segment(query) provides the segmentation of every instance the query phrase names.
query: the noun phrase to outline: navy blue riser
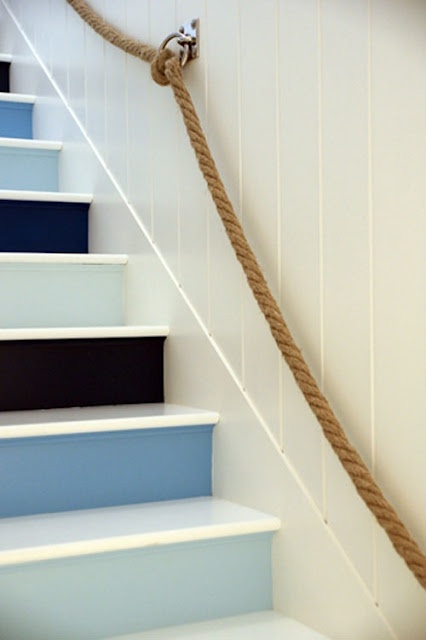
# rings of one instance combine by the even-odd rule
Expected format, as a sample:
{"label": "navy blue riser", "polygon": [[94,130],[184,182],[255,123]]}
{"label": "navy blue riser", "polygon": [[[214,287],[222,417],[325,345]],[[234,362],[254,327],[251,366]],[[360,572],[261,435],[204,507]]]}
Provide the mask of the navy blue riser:
{"label": "navy blue riser", "polygon": [[133,337],[129,338],[91,338],[40,340],[0,340],[0,411],[123,404],[128,404],[164,401],[163,380],[163,349],[164,337]]}
{"label": "navy blue riser", "polygon": [[[33,139],[33,128],[32,124],[33,116],[33,103],[15,101],[12,99],[2,101],[0,97],[0,137]],[[8,94],[12,96],[14,94]]]}
{"label": "navy blue riser", "polygon": [[213,425],[187,427],[157,428],[118,432],[31,438],[21,438],[0,440],[0,517],[12,517],[41,513],[73,510],[206,496],[211,495],[211,462]]}
{"label": "navy blue riser", "polygon": [[33,563],[29,565],[0,569],[0,637],[5,640],[99,640],[118,635],[133,633],[161,626],[166,626],[272,609],[271,578],[271,534],[254,535],[151,547],[139,550]]}
{"label": "navy blue riser", "polygon": [[56,202],[8,200],[0,200],[0,251],[5,252],[69,253],[88,253],[88,216],[89,204],[77,202]]}
{"label": "navy blue riser", "polygon": [[10,62],[4,61],[0,61],[0,92],[10,92]]}

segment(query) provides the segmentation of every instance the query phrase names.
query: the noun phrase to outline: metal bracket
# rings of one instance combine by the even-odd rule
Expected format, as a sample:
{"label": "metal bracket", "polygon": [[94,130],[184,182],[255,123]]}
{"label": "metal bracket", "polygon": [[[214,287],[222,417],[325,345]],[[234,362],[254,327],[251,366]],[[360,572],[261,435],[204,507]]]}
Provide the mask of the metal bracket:
{"label": "metal bracket", "polygon": [[199,27],[200,19],[195,18],[180,27],[179,32],[183,36],[177,40],[179,45],[183,46],[184,50],[181,54],[181,65],[184,66],[188,60],[191,60],[199,57]]}
{"label": "metal bracket", "polygon": [[182,67],[190,60],[199,57],[199,24],[200,22],[198,18],[194,18],[190,22],[186,23],[180,27],[179,31],[171,34],[162,42],[159,48],[159,51],[164,50],[170,41],[176,39],[178,44],[182,47],[180,54],[180,63]]}

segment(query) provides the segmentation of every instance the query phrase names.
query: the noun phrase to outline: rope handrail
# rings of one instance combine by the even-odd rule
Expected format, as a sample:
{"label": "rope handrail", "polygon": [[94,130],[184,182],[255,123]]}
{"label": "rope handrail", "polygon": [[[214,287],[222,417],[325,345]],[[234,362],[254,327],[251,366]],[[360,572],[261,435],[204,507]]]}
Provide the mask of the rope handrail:
{"label": "rope handrail", "polygon": [[317,383],[293,338],[277,303],[271,292],[257,260],[245,236],[243,229],[225,189],[210,150],[190,95],[185,85],[180,64],[176,56],[167,48],[160,52],[154,48],[124,34],[103,19],[83,0],[66,0],[90,27],[112,44],[150,64],[153,79],[160,85],[170,85],[180,110],[199,166],[229,239],[255,298],[268,324],[273,337],[293,376],[321,427],[325,436],[348,474],[361,498],[385,531],[394,547],[423,588],[426,589],[426,557],[394,509],[385,497],[360,455],[350,443],[342,427]]}

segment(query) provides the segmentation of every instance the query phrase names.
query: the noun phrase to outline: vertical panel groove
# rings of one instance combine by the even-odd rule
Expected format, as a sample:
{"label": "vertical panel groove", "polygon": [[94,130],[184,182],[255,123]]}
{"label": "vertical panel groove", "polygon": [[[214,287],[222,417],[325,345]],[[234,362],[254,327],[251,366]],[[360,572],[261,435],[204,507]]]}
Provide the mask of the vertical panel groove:
{"label": "vertical panel groove", "polygon": [[[130,173],[129,169],[130,165],[130,148],[129,115],[129,84],[130,82],[128,64],[129,54],[125,54],[124,59],[125,90],[124,102],[125,118],[125,136],[127,153],[125,155],[125,173],[126,181],[124,186],[127,197],[129,193]],[[124,20],[126,27],[126,33],[129,33],[128,22],[128,18],[127,3],[124,3]]]}
{"label": "vertical panel groove", "polygon": [[[206,219],[207,247],[207,314],[206,318],[209,334],[212,335],[212,294],[210,285],[212,277],[212,250],[211,245],[212,241],[211,226],[211,219],[210,215],[212,208],[210,198],[207,198],[205,211]],[[209,58],[205,55],[204,80],[204,93],[205,115],[205,129],[208,140],[210,138],[210,122],[209,118],[210,114],[209,107]],[[208,1],[204,0],[204,6],[205,24],[203,29],[207,43],[209,38],[209,22]]]}
{"label": "vertical panel groove", "polygon": [[[275,0],[274,4],[275,22],[274,40],[275,52],[275,114],[276,146],[275,150],[276,156],[276,170],[277,215],[277,297],[279,305],[282,309],[282,270],[283,272],[282,259],[282,191],[281,178],[282,174],[281,153],[281,144],[282,146],[280,123],[281,103],[280,84],[281,70],[279,52],[280,28],[280,19],[279,0]],[[279,428],[278,435],[280,448],[283,450],[283,429],[284,427],[283,422],[284,418],[283,411],[283,389],[284,375],[283,368],[284,364],[280,354],[277,354],[278,358],[278,377],[279,407]]]}
{"label": "vertical panel groove", "polygon": [[[240,220],[243,223],[244,213],[243,174],[242,134],[242,70],[241,59],[242,55],[241,14],[241,0],[236,0],[237,12],[236,41],[237,39],[237,103],[238,139],[238,205]],[[241,378],[243,390],[245,388],[246,380],[246,376],[245,331],[246,322],[245,317],[245,308],[243,300],[243,293],[244,289],[243,276],[241,276],[241,296],[240,300],[241,310],[241,338],[240,342],[241,354]]]}
{"label": "vertical panel groove", "polygon": [[[369,299],[370,341],[369,345],[370,351],[370,420],[371,434],[370,439],[371,473],[375,476],[375,460],[376,456],[375,449],[375,357],[374,326],[374,242],[373,219],[374,212],[373,191],[373,167],[372,156],[373,152],[372,143],[372,0],[368,0],[368,80],[368,124],[368,206],[369,228]],[[377,525],[373,520],[372,525],[372,545],[373,549],[372,560],[373,565],[372,570],[372,582],[373,596],[377,604],[378,600],[378,575],[377,552]]]}
{"label": "vertical panel groove", "polygon": [[[320,372],[319,387],[323,392],[324,386],[325,356],[324,349],[324,224],[323,209],[324,205],[323,182],[323,94],[322,90],[323,82],[322,29],[322,4],[321,0],[317,0],[317,25],[318,29],[317,33],[318,43],[318,211],[319,221],[318,225],[319,229],[319,288],[320,307],[319,311],[320,341],[319,353],[320,355]],[[321,457],[322,479],[322,500],[323,516],[326,524],[328,520],[327,493],[327,447],[325,438],[321,433]]]}

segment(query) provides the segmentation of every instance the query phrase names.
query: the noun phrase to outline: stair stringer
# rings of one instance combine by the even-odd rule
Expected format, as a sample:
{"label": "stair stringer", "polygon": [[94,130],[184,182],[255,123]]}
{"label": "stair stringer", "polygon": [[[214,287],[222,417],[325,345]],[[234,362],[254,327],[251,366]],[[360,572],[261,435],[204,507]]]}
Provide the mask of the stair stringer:
{"label": "stair stringer", "polygon": [[[130,203],[122,169],[105,151],[101,139],[91,139],[84,126],[91,115],[85,111],[80,85],[73,92],[71,78],[63,73],[67,61],[59,58],[64,52],[59,49],[53,65],[45,39],[33,35],[43,33],[41,24],[48,5],[34,11],[22,2],[8,2],[24,26],[18,28],[4,8],[1,17],[2,46],[23,62],[14,75],[14,91],[35,92],[41,96],[36,105],[34,126],[37,137],[64,140],[61,186],[64,190],[91,191],[94,195],[90,242],[92,251],[129,254],[128,323],[141,324],[164,323],[170,326],[172,337],[166,347],[166,394],[170,402],[213,407],[221,412],[221,423],[215,432],[214,481],[215,494],[277,515],[285,525],[273,544],[275,607],[334,638],[361,637],[366,640],[396,638],[421,639],[424,627],[424,596],[377,532],[383,552],[383,576],[391,576],[392,594],[382,590],[378,607],[375,601],[374,577],[365,571],[365,559],[371,552],[361,539],[360,549],[352,549],[338,530],[325,521],[318,489],[305,476],[303,468],[280,449],[273,420],[247,382],[247,372],[244,380],[226,343],[210,333],[205,309],[192,305],[191,285],[182,284],[180,259],[163,244],[158,244],[150,215],[152,192],[145,202]],[[373,524],[356,495],[351,493],[342,471],[337,466],[334,480],[344,488],[350,525],[359,513],[363,523],[360,539]],[[78,22],[62,2],[50,11],[76,29]],[[252,314],[256,312],[242,284],[244,303]],[[298,392],[290,380],[286,385],[286,394],[297,397]],[[266,329],[259,320],[258,325],[263,344],[268,342]],[[25,28],[39,48],[37,54],[24,34]],[[174,114],[162,92],[161,100],[166,111]],[[275,352],[272,347],[265,360],[272,361]],[[79,30],[81,42],[90,37]],[[195,174],[196,169],[192,164],[186,170]],[[184,151],[185,161],[190,162],[188,152]],[[224,238],[223,252],[229,251]],[[168,177],[174,172],[169,166]]]}

